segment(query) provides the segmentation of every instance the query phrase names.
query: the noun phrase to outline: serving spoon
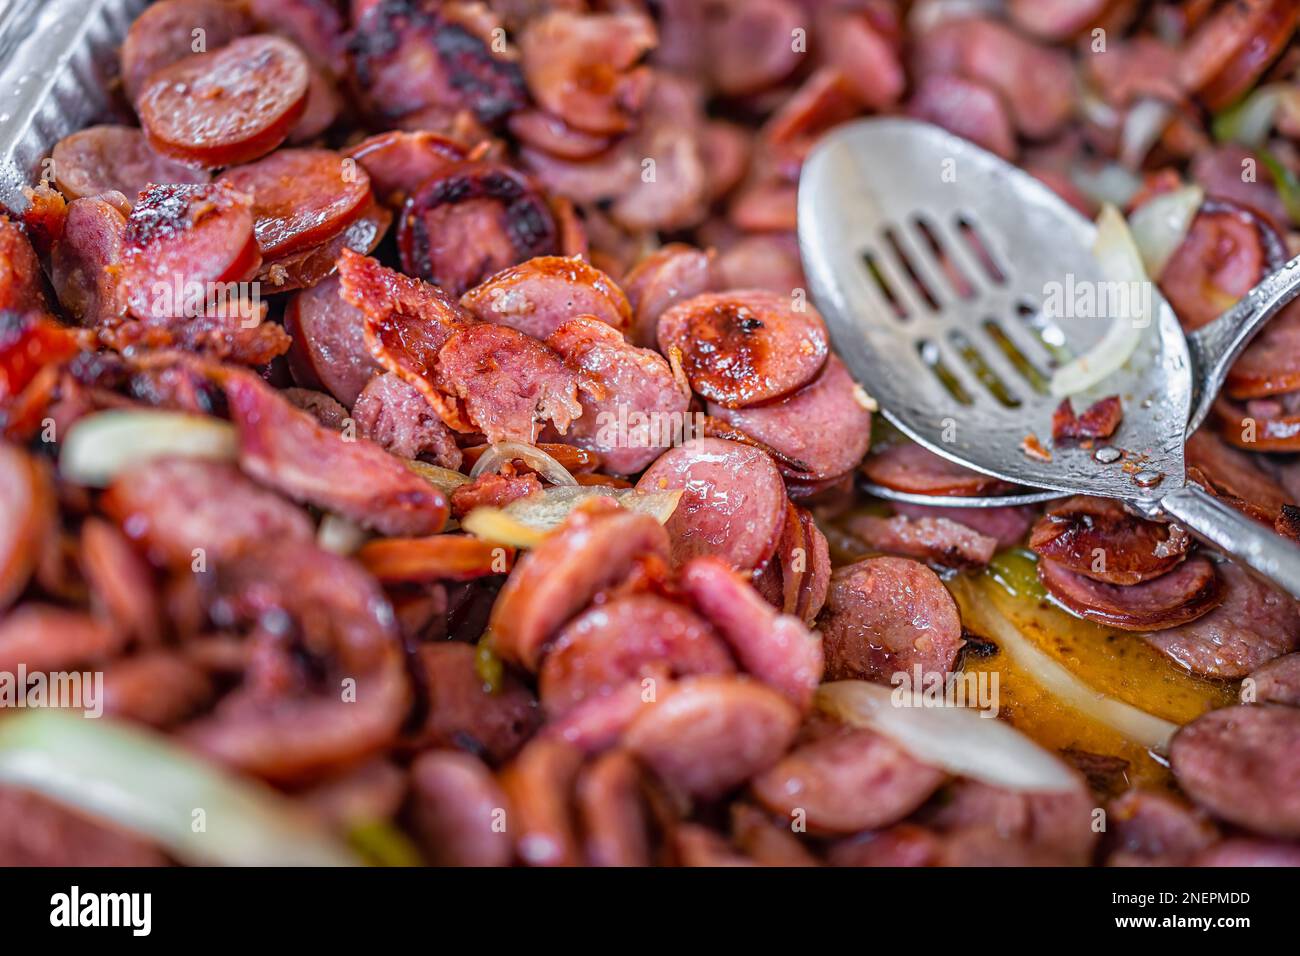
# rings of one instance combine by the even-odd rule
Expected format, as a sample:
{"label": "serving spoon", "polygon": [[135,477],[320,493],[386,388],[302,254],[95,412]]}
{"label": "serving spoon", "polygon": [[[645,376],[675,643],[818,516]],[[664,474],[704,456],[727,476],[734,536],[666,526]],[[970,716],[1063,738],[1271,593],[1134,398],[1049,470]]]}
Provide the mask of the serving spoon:
{"label": "serving spoon", "polygon": [[1118,499],[1146,518],[1173,520],[1300,600],[1300,549],[1187,480],[1184,456],[1185,436],[1205,418],[1233,360],[1260,326],[1300,293],[1300,257],[1267,278],[1223,316],[1187,337],[1153,282],[1145,283],[1153,313],[1134,353],[1117,371],[1071,398],[1079,410],[1107,395],[1120,395],[1124,414],[1119,430],[1100,449],[1051,444],[1051,417],[1058,401],[1046,389],[1053,368],[1072,357],[1087,354],[1104,336],[1111,322],[1105,311],[1074,317],[1049,315],[1043,306],[1054,290],[1102,289],[1109,283],[1091,250],[1097,228],[1037,179],[990,153],[937,127],[905,118],[868,119],[838,127],[821,140],[803,166],[798,201],[799,243],[813,298],[825,317],[837,352],[895,427],[930,451],[975,471],[1042,491],[1010,496],[950,499],[912,494],[904,500],[965,506],[1008,505],[1078,493]]}

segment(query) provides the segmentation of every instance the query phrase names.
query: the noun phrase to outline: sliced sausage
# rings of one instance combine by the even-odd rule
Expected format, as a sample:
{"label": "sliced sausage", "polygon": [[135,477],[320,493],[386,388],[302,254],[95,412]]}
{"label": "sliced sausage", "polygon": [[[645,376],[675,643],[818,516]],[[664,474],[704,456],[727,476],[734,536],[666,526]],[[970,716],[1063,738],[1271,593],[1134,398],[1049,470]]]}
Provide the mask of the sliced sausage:
{"label": "sliced sausage", "polygon": [[278,496],[259,488],[229,465],[189,459],[159,459],[130,468],[116,479],[102,499],[102,507],[132,539],[141,542],[155,565],[184,568],[202,559],[202,567],[219,566],[263,539],[306,541],[313,537],[313,526],[303,511]]}
{"label": "sliced sausage", "polygon": [[1038,517],[1038,509],[1033,506],[1012,506],[989,508],[950,508],[897,502],[892,504],[896,512],[912,518],[944,518],[958,523],[981,534],[995,539],[999,548],[1013,547],[1021,543],[1032,525]]}
{"label": "sliced sausage", "polygon": [[1014,22],[1029,33],[1047,40],[1059,42],[1070,38],[1101,18],[1109,6],[1114,6],[1113,0],[1010,0],[1009,13]]}
{"label": "sliced sausage", "polygon": [[46,303],[39,279],[41,272],[40,262],[23,227],[17,222],[0,213],[0,310],[23,312],[46,309]]}
{"label": "sliced sausage", "polygon": [[839,834],[881,828],[898,822],[920,806],[945,781],[945,772],[917,761],[890,739],[868,729],[838,728],[794,750],[752,781],[753,793],[769,810],[790,818],[802,810],[811,832]]}
{"label": "sliced sausage", "polygon": [[826,658],[827,679],[865,679],[888,684],[893,673],[921,668],[923,675],[951,673],[964,642],[957,605],[934,571],[917,562],[902,558],[876,556],[839,569],[834,573],[820,624]]}
{"label": "sliced sausage", "polygon": [[386,535],[431,534],[441,530],[448,515],[448,503],[443,493],[405,467],[403,463],[369,441],[352,441],[318,424],[311,416],[294,407],[256,375],[228,368],[221,381],[239,437],[241,468],[255,479],[291,497],[337,513]]}
{"label": "sliced sausage", "polygon": [[787,477],[803,481],[821,482],[845,475],[859,464],[868,450],[871,437],[871,415],[866,397],[837,356],[831,355],[817,378],[787,398],[758,406],[734,410],[710,404],[709,413],[784,456],[781,468]]}
{"label": "sliced sausage", "polygon": [[146,646],[155,646],[162,642],[162,613],[151,571],[120,531],[100,518],[88,518],[82,525],[80,540],[80,564],[96,606],[102,608],[120,631],[138,640]]}
{"label": "sliced sausage", "polygon": [[1222,604],[1198,619],[1178,627],[1160,630],[1143,636],[1148,644],[1196,674],[1207,677],[1239,679],[1272,659],[1300,648],[1300,604],[1282,592],[1250,576],[1234,563],[1228,562],[1218,566],[1225,594]]}
{"label": "sliced sausage", "polygon": [[1300,836],[1300,709],[1267,704],[1254,706],[1234,706],[1208,712],[1179,730],[1170,742],[1170,764],[1182,789],[1216,816],[1264,835],[1294,839]]}
{"label": "sliced sausage", "polygon": [[459,468],[463,458],[452,431],[444,425],[419,391],[397,375],[385,373],[370,380],[357,398],[352,411],[360,435],[375,442],[399,457],[412,459],[426,456],[438,465],[455,470]]}
{"label": "sliced sausage", "polygon": [[257,279],[269,286],[271,292],[285,292],[312,287],[336,271],[338,260],[345,250],[365,256],[372,252],[384,237],[392,221],[392,213],[372,200],[365,204],[357,217],[334,236],[322,243],[266,261],[258,270]]}
{"label": "sliced sausage", "polygon": [[822,640],[796,617],[777,613],[752,586],[717,558],[707,556],[693,559],[682,568],[679,577],[679,587],[705,618],[712,623],[727,642],[744,670],[783,694],[802,710],[808,710],[824,669]]}
{"label": "sliced sausage", "polygon": [[69,201],[113,191],[121,192],[131,202],[151,184],[205,183],[210,179],[207,172],[158,155],[150,147],[144,134],[139,129],[123,126],[104,125],[88,127],[60,140],[52,151],[54,177],[60,191]]}
{"label": "sliced sausage", "polygon": [[1186,866],[1197,853],[1213,844],[1218,839],[1218,831],[1205,813],[1169,795],[1154,791],[1130,790],[1111,802],[1107,808],[1108,826],[1105,842],[1106,864],[1110,866],[1158,865],[1169,866]]}
{"label": "sliced sausage", "polygon": [[438,750],[422,754],[411,766],[410,814],[412,826],[426,861],[435,866],[508,866],[513,858],[506,795],[483,763],[469,754]]}
{"label": "sliced sausage", "polygon": [[104,670],[103,705],[106,715],[134,721],[156,728],[170,728],[204,709],[215,696],[215,684],[200,667],[179,654],[165,651],[151,651],[115,661]]}
{"label": "sliced sausage", "polygon": [[457,748],[474,754],[496,766],[512,757],[541,725],[541,712],[536,698],[519,680],[507,672],[497,688],[489,688],[476,670],[476,648],[466,643],[443,641],[421,645],[415,653],[415,670],[418,684],[427,696],[427,711],[413,734],[413,743],[419,747]]}
{"label": "sliced sausage", "polygon": [[583,130],[570,125],[558,116],[541,109],[528,109],[512,114],[507,124],[509,131],[521,144],[566,160],[582,160],[591,158],[607,149],[611,145],[612,137]]}
{"label": "sliced sausage", "polygon": [[1183,48],[1177,76],[1185,88],[1196,94],[1209,110],[1218,111],[1238,101],[1255,83],[1286,45],[1295,29],[1300,9],[1286,0],[1242,0],[1221,7],[1202,23]]}
{"label": "sliced sausage", "polygon": [[1029,547],[1040,556],[1095,580],[1120,585],[1133,585],[1166,574],[1185,558],[1193,540],[1180,526],[1144,520],[1129,513],[1118,501],[1087,496],[1076,496],[1049,508],[1030,534]]}
{"label": "sliced sausage", "polygon": [[508,828],[514,837],[516,854],[523,864],[533,866],[572,866],[581,864],[581,851],[571,808],[575,781],[583,759],[582,752],[561,741],[550,738],[538,738],[528,744],[500,774],[499,782],[511,805],[513,817]]}
{"label": "sliced sausage", "polygon": [[397,209],[427,181],[443,174],[468,157],[468,151],[460,142],[432,132],[393,130],[370,137],[346,150],[344,155],[355,160],[368,174],[374,194],[385,204]]}
{"label": "sliced sausage", "polygon": [[937,125],[992,152],[1006,160],[1013,160],[1017,152],[1015,133],[1005,104],[995,91],[981,83],[953,75],[927,75],[918,83],[907,103],[906,111],[909,116]]}
{"label": "sliced sausage", "polygon": [[964,496],[993,495],[1008,488],[1004,482],[964,467],[935,454],[919,445],[904,440],[897,443],[878,447],[863,462],[862,471],[871,482],[895,490],[918,494]]}
{"label": "sliced sausage", "polygon": [[544,486],[534,473],[506,476],[490,472],[479,475],[452,491],[450,498],[453,516],[462,517],[475,508],[483,506],[501,508],[516,500],[542,491]]}
{"label": "sliced sausage", "polygon": [[[252,277],[261,261],[255,237],[252,199],[226,183],[205,185],[154,185],[141,195],[132,210],[123,234],[120,288],[129,310],[143,320],[199,315],[219,284],[241,282]],[[181,294],[159,295],[159,289],[174,290],[180,276],[185,280]]]}
{"label": "sliced sausage", "polygon": [[1300,867],[1300,846],[1292,842],[1272,841],[1235,837],[1220,841],[1198,855],[1191,861],[1191,865],[1204,867]]}
{"label": "sliced sausage", "polygon": [[713,282],[714,258],[712,254],[681,243],[669,243],[641,259],[623,279],[621,284],[631,305],[632,313],[632,327],[629,334],[635,344],[645,347],[656,347],[658,342],[658,324],[660,316],[677,302],[692,298],[709,290]]}
{"label": "sliced sausage", "polygon": [[541,544],[520,559],[494,605],[491,622],[494,648],[503,658],[533,671],[538,669],[545,646],[565,622],[587,605],[600,590],[623,579],[640,557],[652,556],[668,558],[668,535],[653,517],[619,509],[599,512],[575,511],[559,528],[547,536]]}
{"label": "sliced sausage", "polygon": [[791,306],[789,297],[762,290],[745,290],[722,293],[707,293],[676,304],[660,316],[657,333],[660,351],[667,356],[680,351],[682,366],[694,390],[708,400],[728,408],[741,408],[788,396],[813,380],[826,362],[829,349],[827,331],[823,319],[809,306],[800,312]]}
{"label": "sliced sausage", "polygon": [[1276,703],[1300,707],[1300,653],[1290,653],[1274,659],[1251,673],[1248,678],[1252,689],[1248,700],[1247,685],[1243,682],[1242,695],[1242,703]]}
{"label": "sliced sausage", "polygon": [[708,53],[707,72],[719,92],[727,96],[742,96],[762,91],[782,81],[796,68],[801,56],[791,38],[803,22],[799,5],[788,0],[747,0],[737,3],[723,3],[710,10],[705,25],[705,37]]}
{"label": "sliced sausage", "polygon": [[372,540],[362,544],[353,557],[384,586],[407,584],[424,584],[436,581],[467,581],[508,572],[511,563],[512,551],[471,536],[456,534],[441,534],[424,537],[394,537]]}
{"label": "sliced sausage", "polygon": [[624,745],[672,787],[705,799],[717,798],[774,764],[793,741],[798,729],[798,711],[779,693],[762,685],[738,677],[702,676],[683,680],[665,697],[643,711],[625,732]]}
{"label": "sliced sausage", "polygon": [[623,293],[609,276],[577,257],[543,256],[528,260],[494,275],[467,292],[460,300],[464,308],[483,321],[506,325],[539,339],[546,339],[564,322],[578,315],[593,316],[620,332],[626,330],[630,322],[630,307]]}
{"label": "sliced sausage", "polygon": [[53,245],[50,262],[50,278],[60,304],[78,321],[89,326],[112,322],[123,314],[125,306],[119,287],[118,274],[128,221],[109,196],[93,196],[74,200],[69,204],[63,235]]}
{"label": "sliced sausage", "polygon": [[585,863],[592,866],[649,866],[652,862],[649,834],[649,814],[643,794],[642,771],[633,758],[624,751],[613,751],[598,758],[581,772],[575,785],[575,802],[581,824]]}
{"label": "sliced sausage", "polygon": [[668,362],[656,351],[630,345],[620,332],[601,321],[584,315],[564,322],[545,340],[579,376],[579,401],[583,410],[567,432],[565,440],[600,453],[606,471],[629,476],[642,470],[685,433],[690,396],[674,374]]}
{"label": "sliced sausage", "polygon": [[333,151],[318,149],[283,149],[252,163],[229,169],[217,178],[253,198],[254,229],[260,252],[268,260],[324,242],[340,232],[363,211],[372,199],[369,178],[364,169],[345,160]]}
{"label": "sliced sausage", "polygon": [[1225,385],[1226,392],[1234,399],[1250,399],[1291,392],[1300,388],[1300,309],[1289,308],[1272,320],[1231,366]]}
{"label": "sliced sausage", "polygon": [[90,663],[107,661],[117,655],[126,644],[126,636],[110,625],[85,612],[39,603],[27,602],[10,611],[0,623],[0,670],[14,675],[21,666],[30,672],[68,671]]}
{"label": "sliced sausage", "polygon": [[26,587],[48,536],[54,530],[55,508],[54,489],[47,469],[24,451],[7,443],[0,443],[0,611],[7,609]]}
{"label": "sliced sausage", "polygon": [[776,609],[795,616],[810,627],[824,604],[829,586],[832,569],[828,542],[808,510],[790,503],[787,507],[786,519],[776,553],[765,569],[755,580],[754,585]]}
{"label": "sliced sausage", "polygon": [[203,50],[195,50],[196,38],[202,36],[205,50],[216,50],[253,29],[253,23],[241,5],[218,0],[162,0],[145,8],[131,24],[121,49],[121,75],[128,99],[135,103],[154,73]]}
{"label": "sliced sausage", "polygon": [[345,406],[352,407],[365,386],[379,371],[379,365],[371,356],[365,341],[365,313],[340,295],[341,279],[332,275],[312,287],[299,292],[290,299],[285,309],[284,326],[293,338],[289,361],[295,380],[305,385],[324,388]]}
{"label": "sliced sausage", "polygon": [[847,530],[873,550],[902,555],[947,567],[972,569],[987,566],[998,546],[997,540],[944,517],[924,517],[912,518],[902,514],[890,517],[862,514],[851,517],[844,526]]}
{"label": "sliced sausage", "polygon": [[212,167],[248,162],[266,154],[282,143],[305,111],[309,89],[310,72],[308,60],[294,44],[277,36],[259,35],[236,39],[214,52],[194,55],[152,74],[135,103],[145,132],[153,149],[166,156],[201,166]]}
{"label": "sliced sausage", "polygon": [[784,524],[786,497],[780,473],[768,455],[753,447],[717,438],[694,439],[661,455],[639,480],[636,488],[645,491],[683,490],[682,498],[666,526],[672,541],[673,563],[679,566],[697,555],[716,554],[738,569],[747,570],[762,566],[774,553]]}
{"label": "sliced sausage", "polygon": [[707,621],[685,607],[650,593],[634,593],[592,606],[561,629],[542,662],[538,687],[542,702],[551,718],[558,718],[588,699],[609,695],[627,683],[667,673],[674,678],[696,674],[728,674],[736,669],[729,650]]}
{"label": "sliced sausage", "polygon": [[766,813],[746,803],[733,803],[731,807],[731,826],[732,842],[757,864],[762,866],[809,867],[821,865],[819,861],[794,833],[790,825],[773,819]]}
{"label": "sliced sausage", "polygon": [[1223,601],[1225,588],[1213,562],[1199,555],[1182,562],[1176,569],[1154,579],[1138,584],[1125,586],[1099,582],[1048,559],[1039,560],[1037,570],[1040,581],[1058,603],[1076,615],[1119,629],[1142,632],[1176,627],[1206,615]]}
{"label": "sliced sausage", "polygon": [[558,230],[552,213],[539,191],[521,174],[506,165],[469,160],[424,183],[405,205],[397,233],[403,271],[441,286],[451,295],[458,296],[503,269],[534,257],[551,255],[558,251]]}

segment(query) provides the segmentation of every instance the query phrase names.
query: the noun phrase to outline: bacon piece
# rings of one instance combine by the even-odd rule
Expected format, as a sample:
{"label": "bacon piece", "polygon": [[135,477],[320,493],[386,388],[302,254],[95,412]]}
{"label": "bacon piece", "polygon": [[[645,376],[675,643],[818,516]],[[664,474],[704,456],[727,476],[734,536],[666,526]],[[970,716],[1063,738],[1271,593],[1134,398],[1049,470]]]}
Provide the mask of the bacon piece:
{"label": "bacon piece", "polygon": [[1089,405],[1081,415],[1076,415],[1070,398],[1064,398],[1053,414],[1052,425],[1052,436],[1055,443],[1108,438],[1114,434],[1122,420],[1123,410],[1119,396],[1111,395]]}

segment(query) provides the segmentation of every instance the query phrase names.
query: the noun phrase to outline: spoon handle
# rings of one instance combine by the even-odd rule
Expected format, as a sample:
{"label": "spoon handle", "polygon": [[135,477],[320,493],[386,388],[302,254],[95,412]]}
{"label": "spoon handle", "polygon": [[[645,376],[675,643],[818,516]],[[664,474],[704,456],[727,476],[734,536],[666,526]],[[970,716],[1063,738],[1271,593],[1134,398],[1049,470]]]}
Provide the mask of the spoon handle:
{"label": "spoon handle", "polygon": [[1285,590],[1294,598],[1300,600],[1300,547],[1253,520],[1210,494],[1198,485],[1190,483],[1184,487],[1165,496],[1159,503],[1159,509],[1171,519],[1177,521],[1200,538],[1241,564],[1256,576],[1265,578]]}
{"label": "spoon handle", "polygon": [[1231,365],[1261,325],[1270,319],[1300,294],[1300,255],[1262,280],[1231,308],[1210,323],[1188,334],[1187,340],[1192,363],[1194,393],[1192,412],[1188,425],[1188,435],[1198,427],[1209,412]]}

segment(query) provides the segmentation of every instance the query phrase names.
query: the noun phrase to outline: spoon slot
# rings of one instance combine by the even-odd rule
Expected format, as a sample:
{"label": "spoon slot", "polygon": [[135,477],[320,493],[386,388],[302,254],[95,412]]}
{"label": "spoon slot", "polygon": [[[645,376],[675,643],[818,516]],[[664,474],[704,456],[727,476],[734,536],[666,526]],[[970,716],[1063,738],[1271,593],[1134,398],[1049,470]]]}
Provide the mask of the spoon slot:
{"label": "spoon slot", "polygon": [[1067,363],[1073,359],[1073,353],[1066,343],[1066,338],[1062,329],[1031,302],[1022,299],[1016,306],[1016,314],[1023,328],[1028,330],[1049,356],[1048,368],[1054,369]]}
{"label": "spoon slot", "polygon": [[861,258],[868,276],[897,319],[904,320],[908,319],[908,311],[886,277],[876,256],[872,251],[868,250],[861,253]]}
{"label": "spoon slot", "polygon": [[939,347],[931,340],[919,340],[917,344],[917,352],[922,362],[929,368],[946,392],[960,404],[969,406],[973,404],[974,400],[969,391],[962,383],[953,370],[943,359]]}
{"label": "spoon slot", "polygon": [[953,256],[949,254],[940,240],[937,232],[925,218],[918,215],[912,218],[912,225],[922,238],[940,272],[946,279],[949,285],[959,297],[965,300],[973,299],[977,293],[975,287],[962,270]]}
{"label": "spoon slot", "polygon": [[973,376],[989,393],[1000,404],[1008,408],[1020,407],[1021,401],[998,374],[973,342],[964,332],[954,330],[949,333],[949,340],[959,356]]}
{"label": "spoon slot", "polygon": [[890,226],[883,231],[885,241],[891,251],[915,290],[933,313],[939,311],[940,305],[929,284],[922,276],[919,267],[919,254],[915,256],[905,248],[904,241],[894,227]]}
{"label": "spoon slot", "polygon": [[999,263],[990,245],[985,239],[972,217],[965,213],[959,213],[953,221],[958,233],[975,259],[983,269],[989,279],[999,286],[1005,285],[1007,281],[1007,272]]}
{"label": "spoon slot", "polygon": [[990,317],[983,320],[982,327],[986,335],[998,350],[1037,394],[1048,394],[1047,377],[1033,364],[996,320]]}

